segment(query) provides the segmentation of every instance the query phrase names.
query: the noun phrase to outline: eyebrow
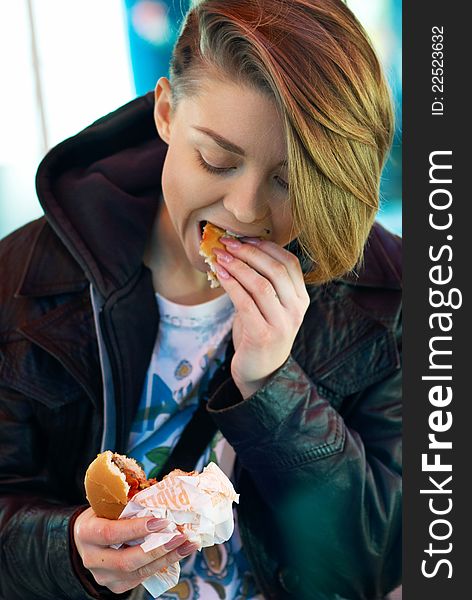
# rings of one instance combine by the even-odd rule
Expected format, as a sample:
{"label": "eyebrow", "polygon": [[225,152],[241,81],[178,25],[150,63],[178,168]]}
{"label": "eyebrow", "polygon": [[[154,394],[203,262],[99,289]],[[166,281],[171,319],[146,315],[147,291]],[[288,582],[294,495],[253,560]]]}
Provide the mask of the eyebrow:
{"label": "eyebrow", "polygon": [[[222,148],[228,151],[239,155],[245,157],[246,153],[242,148],[213,131],[207,128],[196,126],[192,126],[193,128],[210,137]],[[284,160],[279,162],[276,166],[278,168],[279,166],[286,167],[288,166],[288,160]]]}

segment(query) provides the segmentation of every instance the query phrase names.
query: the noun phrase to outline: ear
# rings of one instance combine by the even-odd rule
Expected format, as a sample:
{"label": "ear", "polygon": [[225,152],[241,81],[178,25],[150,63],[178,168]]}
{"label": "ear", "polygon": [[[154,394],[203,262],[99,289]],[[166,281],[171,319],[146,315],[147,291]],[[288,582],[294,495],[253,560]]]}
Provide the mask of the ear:
{"label": "ear", "polygon": [[172,115],[171,94],[171,88],[169,80],[165,77],[161,77],[156,84],[155,93],[154,118],[157,130],[159,135],[163,141],[169,144]]}

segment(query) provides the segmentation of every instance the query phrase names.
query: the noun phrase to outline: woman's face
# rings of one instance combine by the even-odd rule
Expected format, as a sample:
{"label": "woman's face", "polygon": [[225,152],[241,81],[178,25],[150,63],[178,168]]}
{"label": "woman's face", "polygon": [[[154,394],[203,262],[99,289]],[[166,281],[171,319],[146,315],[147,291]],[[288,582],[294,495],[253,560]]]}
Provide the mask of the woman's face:
{"label": "woman's face", "polygon": [[191,265],[201,271],[207,270],[199,251],[203,222],[210,221],[221,228],[242,235],[254,237],[263,236],[284,246],[294,238],[288,191],[287,151],[282,122],[274,103],[262,94],[247,87],[238,86],[230,81],[206,79],[198,97],[183,98],[172,115],[170,109],[170,84],[166,78],[160,78],[156,88],[155,119],[160,137],[169,145],[162,176],[162,190],[169,217]]}

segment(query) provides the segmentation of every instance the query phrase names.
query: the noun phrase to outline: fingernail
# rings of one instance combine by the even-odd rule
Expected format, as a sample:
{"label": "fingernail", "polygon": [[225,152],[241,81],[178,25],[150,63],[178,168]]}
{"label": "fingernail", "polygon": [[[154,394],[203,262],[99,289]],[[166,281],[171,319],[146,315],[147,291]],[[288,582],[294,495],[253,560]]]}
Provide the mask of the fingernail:
{"label": "fingernail", "polygon": [[244,237],[242,239],[244,243],[248,243],[256,246],[261,244],[262,240],[259,238]]}
{"label": "fingernail", "polygon": [[166,528],[170,523],[167,519],[151,518],[153,519],[148,520],[146,524],[147,529],[152,532],[154,532],[162,530]]}
{"label": "fingernail", "polygon": [[185,535],[180,534],[172,539],[164,545],[165,549],[170,550],[174,549],[181,545],[186,539]]}
{"label": "fingernail", "polygon": [[230,254],[218,248],[214,248],[213,251],[217,257],[217,259],[222,261],[226,263],[233,261],[234,257]]}
{"label": "fingernail", "polygon": [[230,275],[220,264],[216,263],[214,265],[218,278],[225,279],[229,279],[230,277]]}
{"label": "fingernail", "polygon": [[235,250],[241,247],[241,242],[234,238],[224,236],[220,238],[220,241],[228,247]]}
{"label": "fingernail", "polygon": [[184,556],[188,555],[192,553],[198,549],[198,545],[197,544],[193,542],[188,541],[183,544],[177,549],[177,553],[182,556]]}

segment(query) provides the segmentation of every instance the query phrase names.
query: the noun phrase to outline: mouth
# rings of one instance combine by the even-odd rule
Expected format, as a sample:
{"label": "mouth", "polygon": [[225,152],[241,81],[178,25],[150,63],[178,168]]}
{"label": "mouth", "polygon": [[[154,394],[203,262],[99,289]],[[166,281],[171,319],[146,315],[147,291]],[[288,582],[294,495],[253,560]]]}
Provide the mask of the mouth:
{"label": "mouth", "polygon": [[[255,234],[251,234],[238,232],[224,227],[215,223],[211,223],[221,229],[225,231],[226,234],[232,237],[240,238],[247,237],[265,237],[270,234],[270,230],[264,228],[264,234],[263,236]],[[200,240],[202,239],[204,227],[209,221],[203,220],[199,222],[199,228]]]}

